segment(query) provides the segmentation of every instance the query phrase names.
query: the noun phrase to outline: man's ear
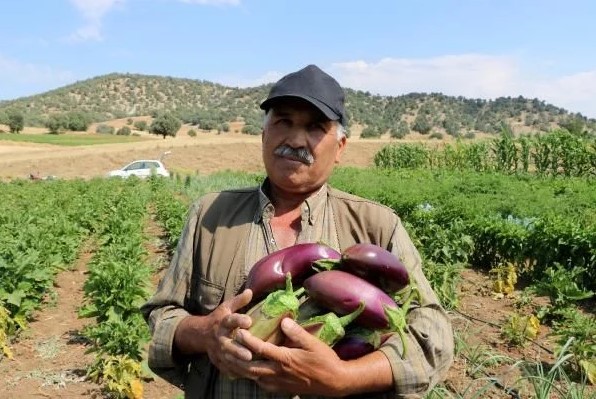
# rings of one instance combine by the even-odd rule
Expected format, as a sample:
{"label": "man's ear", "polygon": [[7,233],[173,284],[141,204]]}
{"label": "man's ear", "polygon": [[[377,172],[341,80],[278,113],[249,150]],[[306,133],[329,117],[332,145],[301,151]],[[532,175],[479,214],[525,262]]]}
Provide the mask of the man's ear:
{"label": "man's ear", "polygon": [[337,164],[340,162],[341,156],[343,153],[347,144],[347,139],[345,135],[338,141],[338,148],[336,152],[335,161],[336,165]]}

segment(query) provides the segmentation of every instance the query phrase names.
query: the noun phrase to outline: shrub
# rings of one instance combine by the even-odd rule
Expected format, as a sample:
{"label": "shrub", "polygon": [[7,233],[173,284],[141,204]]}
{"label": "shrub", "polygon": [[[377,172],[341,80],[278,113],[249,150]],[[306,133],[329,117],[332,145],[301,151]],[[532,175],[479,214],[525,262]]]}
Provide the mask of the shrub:
{"label": "shrub", "polygon": [[242,129],[242,133],[248,134],[251,135],[258,135],[261,133],[261,129],[258,127],[250,124],[246,124]]}
{"label": "shrub", "polygon": [[147,130],[147,128],[148,126],[146,121],[137,121],[135,122],[134,123],[134,127],[138,130],[143,131]]}
{"label": "shrub", "polygon": [[131,133],[131,129],[127,126],[123,126],[115,133],[118,135],[129,136]]}
{"label": "shrub", "polygon": [[361,133],[360,137],[363,138],[377,138],[381,136],[381,132],[378,128],[371,126],[366,126]]}
{"label": "shrub", "polygon": [[443,139],[443,134],[439,132],[434,132],[429,135],[429,139]]}
{"label": "shrub", "polygon": [[89,125],[91,120],[90,116],[86,113],[82,112],[70,112],[63,116],[64,122],[62,128],[73,131],[86,131]]}
{"label": "shrub", "polygon": [[67,116],[60,114],[52,114],[45,123],[45,125],[48,129],[50,134],[58,134],[63,132],[68,126],[69,121]]}
{"label": "shrub", "polygon": [[475,137],[475,133],[473,132],[467,132],[464,136],[465,139],[474,139]]}
{"label": "shrub", "polygon": [[133,123],[133,119],[132,118],[128,118],[127,120],[127,124],[130,125],[134,124]]}
{"label": "shrub", "polygon": [[188,136],[192,137],[196,137],[197,133],[196,130],[192,129],[191,128],[188,132]]}
{"label": "shrub", "polygon": [[406,135],[410,133],[409,127],[408,126],[406,122],[402,120],[400,120],[397,124],[397,126],[395,126],[391,127],[390,132],[390,137],[393,138],[401,139],[405,137]]}
{"label": "shrub", "polygon": [[116,129],[112,126],[111,126],[104,124],[98,124],[96,128],[96,133],[101,134],[114,134],[115,130]]}

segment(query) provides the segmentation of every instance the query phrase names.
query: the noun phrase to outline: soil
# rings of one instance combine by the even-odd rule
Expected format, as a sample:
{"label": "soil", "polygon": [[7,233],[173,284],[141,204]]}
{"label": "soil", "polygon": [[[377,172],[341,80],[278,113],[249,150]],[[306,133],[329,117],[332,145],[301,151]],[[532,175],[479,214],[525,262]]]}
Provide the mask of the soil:
{"label": "soil", "polygon": [[3,359],[0,363],[0,398],[34,398],[45,397],[50,398],[61,397],[66,398],[93,397],[98,395],[98,386],[85,381],[86,366],[93,361],[93,355],[85,354],[87,343],[80,333],[89,320],[77,318],[77,312],[83,301],[83,285],[86,279],[87,264],[93,254],[89,244],[81,253],[72,270],[62,272],[57,277],[55,284],[55,294],[47,298],[44,309],[38,312],[26,330],[21,334],[17,343],[12,346],[14,360]]}

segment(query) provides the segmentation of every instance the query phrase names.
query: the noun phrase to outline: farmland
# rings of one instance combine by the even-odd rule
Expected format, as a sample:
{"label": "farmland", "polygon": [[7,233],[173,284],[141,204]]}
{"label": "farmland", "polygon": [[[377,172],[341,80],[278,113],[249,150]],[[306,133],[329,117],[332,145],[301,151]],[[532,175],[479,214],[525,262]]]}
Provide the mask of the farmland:
{"label": "farmland", "polygon": [[[425,272],[450,315],[456,332],[456,361],[446,382],[430,393],[429,398],[465,398],[480,397],[581,398],[595,394],[586,377],[595,371],[596,331],[592,293],[596,288],[596,192],[589,166],[565,163],[565,154],[554,163],[544,161],[544,173],[535,162],[538,158],[528,156],[528,163],[510,151],[524,148],[519,142],[501,144],[502,153],[487,150],[480,159],[467,147],[450,147],[425,159],[434,159],[432,164],[386,165],[382,168],[338,168],[330,182],[337,188],[381,202],[397,211],[424,258]],[[63,392],[80,397],[106,392],[129,397],[176,397],[179,393],[148,374],[143,365],[148,330],[138,312],[138,307],[150,294],[162,274],[181,231],[187,207],[193,199],[209,191],[255,185],[263,178],[259,173],[226,172],[204,175],[178,172],[170,180],[126,181],[100,179],[39,181],[14,180],[0,185],[0,350],[5,354],[0,363],[0,372],[7,376],[0,386],[0,397],[28,397],[19,381],[37,384],[35,390],[53,398]],[[59,335],[45,334],[39,323],[68,311],[61,299],[76,280],[81,296],[68,309],[72,316],[60,319],[65,326]],[[401,159],[415,160],[421,149],[406,146],[378,153],[377,164],[397,150]],[[572,143],[568,147],[591,154],[593,142]],[[58,361],[34,365],[43,355]],[[65,358],[65,353],[81,353],[77,359]],[[54,352],[46,349],[53,342]]]}

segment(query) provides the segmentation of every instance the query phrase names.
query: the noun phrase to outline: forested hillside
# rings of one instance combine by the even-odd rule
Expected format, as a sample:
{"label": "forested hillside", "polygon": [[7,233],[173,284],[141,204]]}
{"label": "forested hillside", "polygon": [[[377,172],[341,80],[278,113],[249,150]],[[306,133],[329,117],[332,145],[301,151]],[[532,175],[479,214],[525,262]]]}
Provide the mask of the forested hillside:
{"label": "forested hillside", "polygon": [[[50,117],[63,116],[90,122],[99,122],[118,118],[147,115],[156,115],[161,112],[173,113],[184,122],[196,125],[202,129],[215,129],[226,131],[226,124],[233,121],[245,121],[244,133],[259,133],[262,117],[257,105],[266,97],[270,84],[252,88],[235,88],[200,80],[131,74],[110,74],[83,81],[38,95],[0,102],[0,123],[8,124],[10,116],[22,115],[26,126],[47,126]],[[398,138],[411,132],[439,136],[445,134],[456,136],[470,136],[477,132],[498,133],[504,128],[517,133],[547,131],[562,127],[575,133],[596,132],[596,121],[536,99],[501,97],[491,101],[461,97],[446,96],[439,93],[412,93],[395,97],[373,95],[367,92],[347,89],[347,107],[351,125],[356,124],[363,128],[362,137],[373,137],[388,133]]]}

